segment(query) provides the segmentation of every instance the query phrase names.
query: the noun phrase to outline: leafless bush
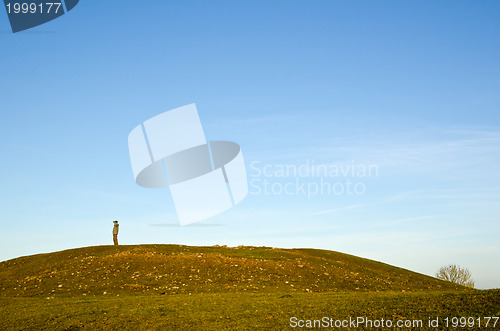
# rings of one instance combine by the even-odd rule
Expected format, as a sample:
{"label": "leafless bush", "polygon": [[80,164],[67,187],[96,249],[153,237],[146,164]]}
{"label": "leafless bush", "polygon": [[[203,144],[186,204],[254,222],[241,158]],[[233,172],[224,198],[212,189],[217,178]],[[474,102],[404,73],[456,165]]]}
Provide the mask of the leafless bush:
{"label": "leafless bush", "polygon": [[436,275],[436,277],[440,279],[469,287],[474,288],[474,281],[470,272],[468,268],[463,268],[455,264],[446,266],[440,268]]}

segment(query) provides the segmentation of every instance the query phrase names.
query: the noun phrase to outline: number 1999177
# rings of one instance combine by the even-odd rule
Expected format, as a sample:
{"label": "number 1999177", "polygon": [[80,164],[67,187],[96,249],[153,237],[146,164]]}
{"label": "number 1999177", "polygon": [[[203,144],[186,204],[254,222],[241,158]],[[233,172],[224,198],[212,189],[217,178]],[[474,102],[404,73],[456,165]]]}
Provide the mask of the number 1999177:
{"label": "number 1999177", "polygon": [[38,4],[34,3],[7,3],[6,6],[8,14],[14,13],[15,14],[48,14],[53,13],[57,14],[63,4],[60,2],[47,2]]}

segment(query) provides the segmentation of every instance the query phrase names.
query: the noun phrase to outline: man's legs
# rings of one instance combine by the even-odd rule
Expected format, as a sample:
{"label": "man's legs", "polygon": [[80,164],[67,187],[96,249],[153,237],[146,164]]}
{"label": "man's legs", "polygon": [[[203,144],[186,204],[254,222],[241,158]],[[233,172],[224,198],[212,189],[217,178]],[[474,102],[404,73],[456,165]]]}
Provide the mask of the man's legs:
{"label": "man's legs", "polygon": [[113,234],[113,239],[114,245],[118,245],[118,243],[117,234]]}

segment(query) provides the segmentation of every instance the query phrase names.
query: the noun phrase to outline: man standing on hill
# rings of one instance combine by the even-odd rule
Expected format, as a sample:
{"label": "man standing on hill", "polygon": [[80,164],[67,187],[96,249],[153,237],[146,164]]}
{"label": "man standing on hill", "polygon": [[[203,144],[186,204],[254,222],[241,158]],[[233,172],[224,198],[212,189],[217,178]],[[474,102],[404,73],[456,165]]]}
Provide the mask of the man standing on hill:
{"label": "man standing on hill", "polygon": [[114,223],[113,232],[112,230],[113,235],[113,239],[114,245],[118,245],[118,237],[119,225],[117,220],[114,220],[113,223]]}

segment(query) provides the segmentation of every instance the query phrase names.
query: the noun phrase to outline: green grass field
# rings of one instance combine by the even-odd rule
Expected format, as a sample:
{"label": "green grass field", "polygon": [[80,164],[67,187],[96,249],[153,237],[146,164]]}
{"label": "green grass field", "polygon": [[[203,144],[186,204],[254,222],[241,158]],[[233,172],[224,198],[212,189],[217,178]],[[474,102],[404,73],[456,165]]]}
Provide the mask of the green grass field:
{"label": "green grass field", "polygon": [[[279,249],[263,247],[196,247],[173,245],[141,245],[137,246],[105,246],[84,248],[18,258],[0,263],[0,330],[45,330],[101,329],[170,330],[181,329],[196,330],[247,329],[279,330],[310,321],[331,318],[331,323],[364,317],[374,322],[383,320],[395,323],[413,323],[413,327],[393,327],[393,329],[451,329],[453,321],[460,327],[460,321],[452,317],[473,318],[464,329],[476,330],[480,322],[483,329],[500,329],[500,321],[490,320],[488,327],[484,328],[488,317],[500,317],[500,290],[479,291],[466,288],[386,264],[332,251],[305,249]],[[428,327],[429,319],[439,318],[439,328]],[[357,329],[367,329],[367,324],[359,324]],[[355,329],[351,323],[346,329]]]}

